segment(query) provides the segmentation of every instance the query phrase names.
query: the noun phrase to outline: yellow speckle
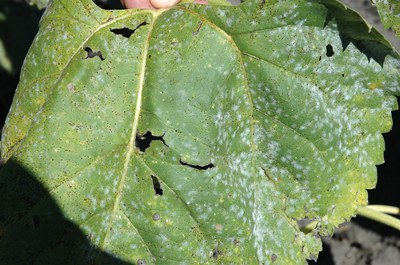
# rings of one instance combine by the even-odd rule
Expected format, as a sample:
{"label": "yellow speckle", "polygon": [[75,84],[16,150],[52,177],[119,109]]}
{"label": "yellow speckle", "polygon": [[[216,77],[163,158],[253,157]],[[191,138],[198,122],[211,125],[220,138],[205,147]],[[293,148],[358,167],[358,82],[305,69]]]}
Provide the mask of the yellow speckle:
{"label": "yellow speckle", "polygon": [[382,85],[381,81],[377,81],[372,83],[369,85],[369,88],[373,90],[377,88],[382,87]]}

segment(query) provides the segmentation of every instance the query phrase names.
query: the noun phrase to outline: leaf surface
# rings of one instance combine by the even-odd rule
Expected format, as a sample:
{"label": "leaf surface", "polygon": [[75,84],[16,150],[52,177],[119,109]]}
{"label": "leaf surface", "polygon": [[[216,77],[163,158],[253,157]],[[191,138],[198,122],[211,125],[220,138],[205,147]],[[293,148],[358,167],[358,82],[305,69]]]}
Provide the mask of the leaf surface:
{"label": "leaf surface", "polygon": [[[109,261],[110,257],[134,264],[305,264],[305,258],[315,258],[322,245],[318,236],[332,234],[333,228],[354,215],[357,207],[367,203],[367,189],[374,187],[376,180],[376,164],[382,163],[384,145],[381,133],[391,129],[391,110],[398,108],[395,96],[399,94],[399,60],[377,32],[354,34],[340,24],[346,19],[362,24],[362,19],[331,1],[249,1],[237,7],[221,6],[181,5],[167,10],[102,11],[89,0],[71,1],[62,0],[50,2],[41,21],[40,30],[26,60],[17,93],[2,136],[2,159],[7,162],[2,171],[0,180],[2,208],[0,250],[0,260],[18,260],[16,265],[34,260],[35,264],[49,264],[64,257],[72,265],[77,260],[99,264],[120,264]],[[297,220],[315,219],[319,224],[313,233],[305,234],[300,231]],[[54,225],[59,219],[80,229]],[[78,241],[77,234],[82,234],[84,239]],[[368,29],[363,23],[359,29]]]}
{"label": "leaf surface", "polygon": [[374,2],[377,7],[378,11],[383,23],[384,27],[393,29],[397,37],[400,37],[400,4],[398,1],[392,0],[374,0]]}

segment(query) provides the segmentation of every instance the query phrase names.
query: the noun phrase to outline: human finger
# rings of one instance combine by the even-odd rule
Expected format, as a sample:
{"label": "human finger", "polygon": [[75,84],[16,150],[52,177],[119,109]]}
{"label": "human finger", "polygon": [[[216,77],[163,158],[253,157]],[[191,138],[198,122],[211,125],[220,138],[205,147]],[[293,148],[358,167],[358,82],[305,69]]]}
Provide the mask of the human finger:
{"label": "human finger", "polygon": [[175,5],[181,1],[179,0],[150,0],[151,5],[155,8],[159,9],[160,8],[166,8],[171,7]]}
{"label": "human finger", "polygon": [[121,3],[127,8],[134,8],[149,9],[154,8],[150,2],[150,0],[121,0]]}

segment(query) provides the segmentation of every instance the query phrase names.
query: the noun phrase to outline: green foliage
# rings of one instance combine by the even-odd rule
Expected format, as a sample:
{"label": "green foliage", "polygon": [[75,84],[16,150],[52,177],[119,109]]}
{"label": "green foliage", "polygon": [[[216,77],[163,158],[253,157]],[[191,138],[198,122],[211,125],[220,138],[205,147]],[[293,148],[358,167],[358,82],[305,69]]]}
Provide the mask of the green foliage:
{"label": "green foliage", "polygon": [[385,28],[392,28],[394,31],[397,37],[400,37],[400,2],[396,0],[373,0],[377,7],[381,18],[382,18],[382,23],[384,24]]}
{"label": "green foliage", "polygon": [[18,72],[22,64],[24,58],[33,38],[38,30],[38,22],[41,14],[42,13],[28,6],[24,3],[18,3],[11,1],[4,2],[0,0],[0,71],[4,71],[11,74],[14,74]]}
{"label": "green foliage", "polygon": [[25,0],[28,4],[33,5],[35,5],[38,9],[42,9],[46,7],[49,1],[50,0]]}
{"label": "green foliage", "polygon": [[[367,188],[373,188],[376,182],[376,164],[382,163],[384,145],[381,133],[391,129],[391,111],[397,108],[395,95],[399,95],[399,61],[387,42],[374,30],[370,31],[357,14],[332,1],[249,1],[237,7],[225,6],[182,5],[166,10],[131,10],[109,11],[100,9],[89,0],[60,0],[50,2],[40,23],[40,30],[26,59],[18,88],[2,137],[2,160],[6,163],[0,174],[0,260],[15,264],[53,264],[61,261],[65,264],[156,264],[305,264],[305,258],[315,258],[321,248],[320,235],[329,235],[336,226],[354,215],[358,206],[367,204]],[[312,233],[306,234],[300,231],[297,220],[314,218],[318,224]]]}

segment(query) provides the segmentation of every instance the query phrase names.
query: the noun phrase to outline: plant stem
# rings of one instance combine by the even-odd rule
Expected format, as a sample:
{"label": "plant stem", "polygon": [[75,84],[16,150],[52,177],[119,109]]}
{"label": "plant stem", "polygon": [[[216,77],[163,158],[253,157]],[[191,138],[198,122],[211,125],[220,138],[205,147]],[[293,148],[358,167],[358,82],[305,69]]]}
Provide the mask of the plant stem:
{"label": "plant stem", "polygon": [[367,205],[366,207],[373,210],[384,213],[395,215],[400,215],[400,208],[394,206],[382,205]]}
{"label": "plant stem", "polygon": [[364,217],[377,221],[381,223],[392,227],[400,231],[400,219],[398,219],[389,215],[373,209],[371,209],[367,207],[359,207],[357,211],[357,214]]}

